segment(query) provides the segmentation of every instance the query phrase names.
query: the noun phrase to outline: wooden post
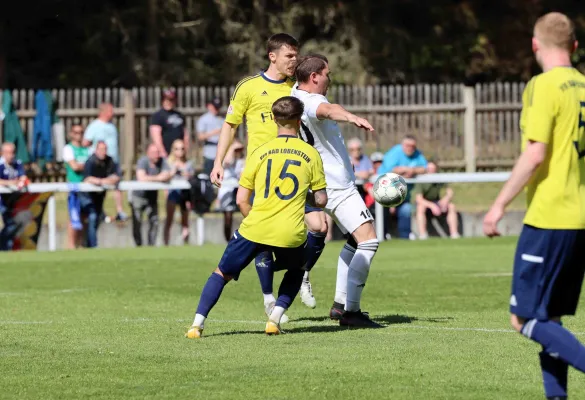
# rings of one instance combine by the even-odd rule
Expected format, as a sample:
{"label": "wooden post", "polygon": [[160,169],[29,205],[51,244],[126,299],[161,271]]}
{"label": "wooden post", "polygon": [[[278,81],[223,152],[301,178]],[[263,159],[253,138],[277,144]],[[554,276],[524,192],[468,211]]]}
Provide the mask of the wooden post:
{"label": "wooden post", "polygon": [[124,89],[123,94],[124,122],[124,134],[123,163],[125,170],[125,180],[132,180],[132,174],[134,158],[136,147],[135,116],[135,109],[132,91],[128,89]]}
{"label": "wooden post", "polygon": [[475,91],[473,87],[469,87],[463,86],[463,100],[465,108],[464,121],[464,154],[466,170],[467,173],[471,173],[476,172],[476,153],[475,149],[476,145],[476,127],[475,120],[476,114],[475,95]]}

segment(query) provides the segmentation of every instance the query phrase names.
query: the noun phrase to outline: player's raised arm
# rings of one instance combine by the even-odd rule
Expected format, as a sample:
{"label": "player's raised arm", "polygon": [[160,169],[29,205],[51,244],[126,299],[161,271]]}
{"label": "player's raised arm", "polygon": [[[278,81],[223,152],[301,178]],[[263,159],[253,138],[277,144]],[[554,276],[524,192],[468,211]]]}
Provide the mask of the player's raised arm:
{"label": "player's raised arm", "polygon": [[332,120],[338,122],[346,122],[351,123],[360,128],[362,128],[368,131],[374,131],[374,129],[369,122],[365,119],[357,116],[344,109],[341,105],[337,104],[325,103],[321,103],[318,107],[316,111],[316,115],[319,120],[326,119]]}
{"label": "player's raised arm", "polygon": [[299,89],[315,94],[311,99],[304,100],[306,113],[312,118],[327,119],[339,122],[347,122],[369,131],[375,130],[366,119],[357,116],[344,109],[341,105],[329,103],[326,98],[327,90],[330,83],[330,72],[327,58],[318,54],[313,54],[305,57],[300,60],[295,70],[295,74]]}

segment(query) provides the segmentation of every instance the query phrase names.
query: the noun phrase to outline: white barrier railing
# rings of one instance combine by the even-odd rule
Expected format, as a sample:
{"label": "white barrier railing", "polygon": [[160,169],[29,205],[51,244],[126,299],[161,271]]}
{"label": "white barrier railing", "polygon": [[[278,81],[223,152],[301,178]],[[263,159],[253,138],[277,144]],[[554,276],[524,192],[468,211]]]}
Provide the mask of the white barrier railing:
{"label": "white barrier railing", "polygon": [[[406,179],[407,183],[475,183],[504,182],[510,177],[510,172],[493,172],[489,173],[442,173],[422,175],[413,179]],[[125,181],[120,182],[117,188],[122,191],[142,190],[190,189],[190,184],[185,180],[174,180],[168,183]],[[51,196],[47,203],[49,246],[49,251],[56,251],[56,205],[54,196]],[[33,183],[21,191],[32,193],[59,192],[71,192],[72,185],[68,183]],[[377,203],[375,207],[376,219],[376,233],[379,240],[384,240],[383,206]],[[81,192],[96,192],[115,189],[113,186],[98,186],[86,183],[76,184],[76,191]],[[197,245],[202,245],[204,241],[204,219],[198,215],[196,228],[197,232]],[[0,193],[10,193],[19,191],[15,186],[4,187],[0,186]]]}
{"label": "white barrier railing", "polygon": [[[421,175],[412,179],[405,179],[407,183],[478,183],[501,182],[507,181],[510,176],[510,172],[491,172],[489,173],[441,173]],[[375,214],[376,218],[375,222],[376,234],[379,241],[383,241],[385,239],[384,232],[384,220],[383,215],[384,207],[376,202],[375,205]]]}

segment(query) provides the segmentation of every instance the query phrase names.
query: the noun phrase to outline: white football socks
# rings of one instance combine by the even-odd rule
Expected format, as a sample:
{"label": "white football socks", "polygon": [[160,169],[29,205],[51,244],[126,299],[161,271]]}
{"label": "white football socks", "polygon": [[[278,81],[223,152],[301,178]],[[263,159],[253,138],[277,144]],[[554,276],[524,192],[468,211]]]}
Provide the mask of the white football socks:
{"label": "white football socks", "polygon": [[276,300],[273,294],[271,293],[269,294],[263,294],[264,299],[264,303],[265,307],[271,304],[276,302]]}
{"label": "white football socks", "polygon": [[348,281],[348,268],[356,251],[356,249],[346,243],[340,254],[338,261],[336,289],[334,301],[341,304],[345,304],[346,302]]}
{"label": "white football socks", "polygon": [[278,324],[280,324],[280,321],[286,310],[282,307],[278,306],[275,306],[272,311],[269,317],[269,320]]}
{"label": "white football socks", "polygon": [[367,280],[372,260],[376,253],[379,243],[377,239],[371,239],[358,244],[357,250],[349,266],[347,278],[347,298],[345,304],[345,311],[360,311],[360,302],[363,289]]}
{"label": "white football socks", "polygon": [[200,314],[196,314],[193,322],[193,326],[197,326],[201,328],[203,328],[206,317]]}
{"label": "white football socks", "polygon": [[309,282],[309,271],[305,271],[303,278],[303,283],[305,283]]}

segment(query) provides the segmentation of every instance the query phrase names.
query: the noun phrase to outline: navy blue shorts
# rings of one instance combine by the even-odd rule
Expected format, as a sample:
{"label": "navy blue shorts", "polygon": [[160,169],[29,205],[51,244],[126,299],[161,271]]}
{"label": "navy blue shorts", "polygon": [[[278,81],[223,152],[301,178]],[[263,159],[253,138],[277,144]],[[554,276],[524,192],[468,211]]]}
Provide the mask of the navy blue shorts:
{"label": "navy blue shorts", "polygon": [[322,208],[314,207],[310,206],[307,202],[305,205],[305,214],[307,214],[313,212],[319,212],[324,210]]}
{"label": "navy blue shorts", "polygon": [[270,256],[274,255],[273,269],[276,271],[292,269],[301,269],[304,265],[304,250],[307,242],[296,248],[284,248],[271,246],[257,243],[246,239],[237,230],[229,242],[219,263],[218,267],[223,275],[231,276],[234,280],[238,280],[240,272],[245,269],[255,257],[264,252],[270,253]]}
{"label": "navy blue shorts", "polygon": [[527,319],[547,320],[551,318],[575,314],[579,300],[585,269],[585,230],[563,230],[541,229],[528,225],[524,225],[516,248],[510,305],[510,312],[520,317]]}

